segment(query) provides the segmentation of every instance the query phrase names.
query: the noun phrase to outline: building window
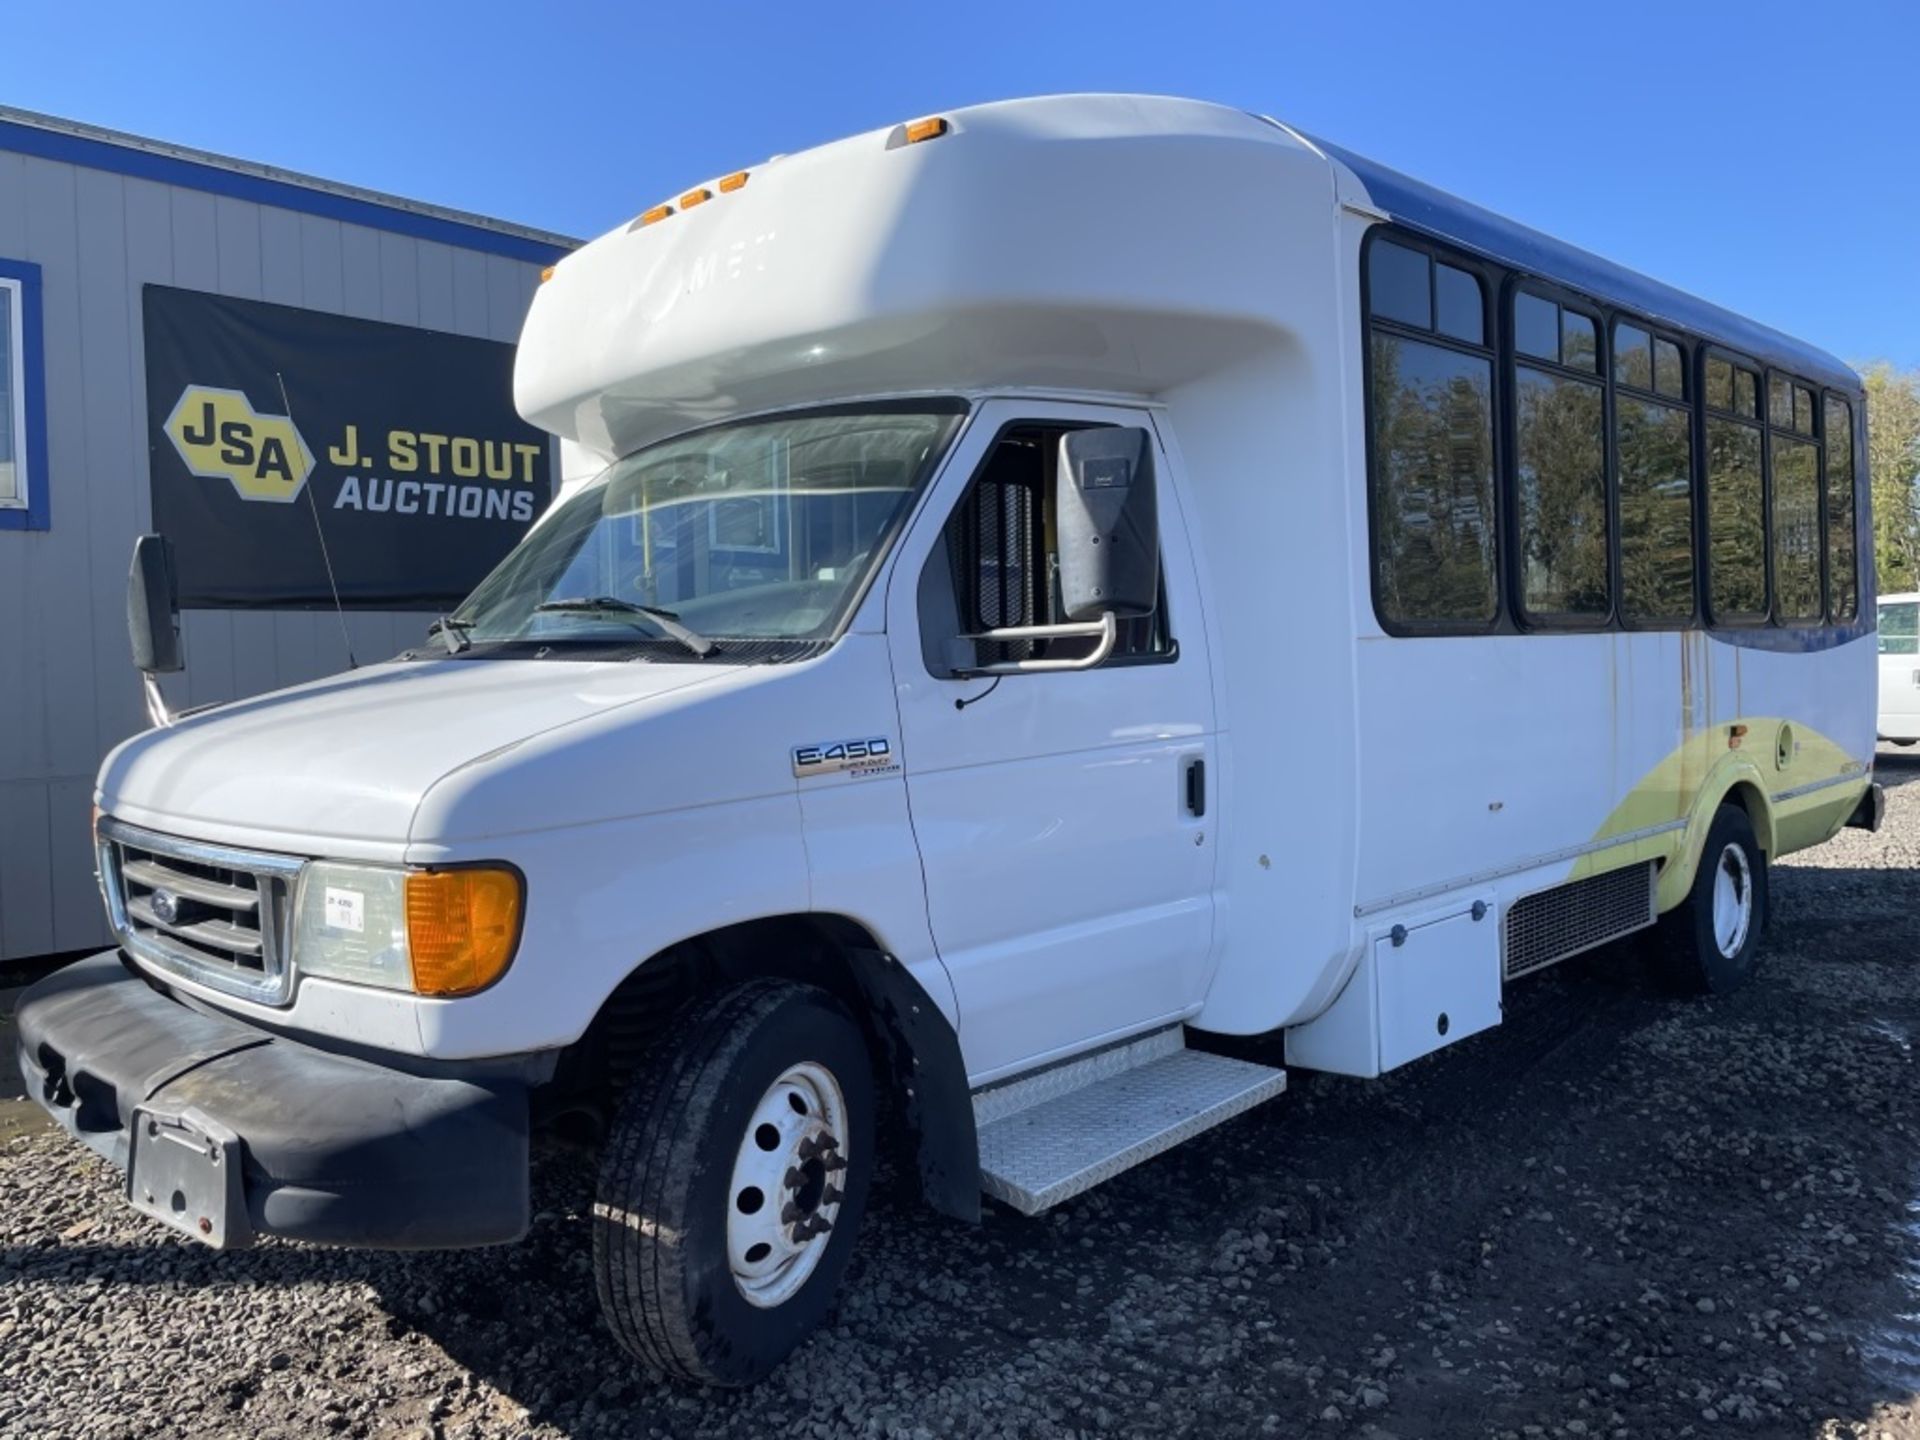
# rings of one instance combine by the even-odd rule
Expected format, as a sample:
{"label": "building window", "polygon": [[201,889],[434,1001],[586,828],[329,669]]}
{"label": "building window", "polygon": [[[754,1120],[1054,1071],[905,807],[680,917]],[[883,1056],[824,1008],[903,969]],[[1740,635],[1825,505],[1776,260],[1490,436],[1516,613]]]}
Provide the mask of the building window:
{"label": "building window", "polygon": [[1478,276],[1405,245],[1377,238],[1370,245],[1368,269],[1373,580],[1377,610],[1384,625],[1427,630],[1489,629],[1498,616],[1491,351],[1485,344],[1485,292]]}
{"label": "building window", "polygon": [[1825,473],[1827,516],[1827,592],[1830,619],[1835,622],[1851,621],[1857,613],[1855,482],[1851,408],[1845,400],[1829,395],[1825,403]]}
{"label": "building window", "polygon": [[0,259],[0,530],[43,529],[46,525],[45,451],[40,361],[39,267]]}
{"label": "building window", "polygon": [[21,284],[18,280],[0,279],[0,366],[0,507],[25,509],[27,476],[24,461],[24,397],[22,381],[25,367],[22,322]]}

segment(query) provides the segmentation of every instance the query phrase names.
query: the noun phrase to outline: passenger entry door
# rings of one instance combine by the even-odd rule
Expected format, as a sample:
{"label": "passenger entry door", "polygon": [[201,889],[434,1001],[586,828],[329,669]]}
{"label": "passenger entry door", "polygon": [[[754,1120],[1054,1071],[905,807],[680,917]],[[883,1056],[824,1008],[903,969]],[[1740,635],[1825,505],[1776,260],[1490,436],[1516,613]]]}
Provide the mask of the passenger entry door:
{"label": "passenger entry door", "polygon": [[975,1082],[1192,1011],[1211,971],[1216,797],[1212,688],[1191,548],[1165,454],[1152,443],[1161,553],[1161,597],[1152,616],[1123,621],[1110,657],[1094,668],[952,679],[954,664],[1085,656],[1093,641],[955,643],[981,630],[1056,622],[1059,602],[1053,492],[1061,433],[1096,426],[1152,426],[1143,412],[1113,407],[997,401],[981,406],[904,545],[888,591],[888,623],[911,819],[923,862],[933,938],[955,986],[964,1059]]}

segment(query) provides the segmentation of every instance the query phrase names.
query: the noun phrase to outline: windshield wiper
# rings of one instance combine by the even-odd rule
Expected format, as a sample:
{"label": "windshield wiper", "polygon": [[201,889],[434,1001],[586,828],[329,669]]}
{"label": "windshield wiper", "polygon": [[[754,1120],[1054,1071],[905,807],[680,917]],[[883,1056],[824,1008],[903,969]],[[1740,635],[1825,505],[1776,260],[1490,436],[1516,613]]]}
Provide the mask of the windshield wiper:
{"label": "windshield wiper", "polygon": [[449,654],[458,654],[472,645],[466,634],[473,628],[472,623],[454,619],[449,616],[443,615],[433,620],[426,632],[429,639],[437,635],[442,639]]}
{"label": "windshield wiper", "polygon": [[713,641],[682,624],[675,612],[660,607],[635,603],[613,596],[601,595],[551,599],[534,606],[535,613],[603,614],[618,617],[644,617],[654,623],[660,630],[699,657],[704,658],[716,649]]}

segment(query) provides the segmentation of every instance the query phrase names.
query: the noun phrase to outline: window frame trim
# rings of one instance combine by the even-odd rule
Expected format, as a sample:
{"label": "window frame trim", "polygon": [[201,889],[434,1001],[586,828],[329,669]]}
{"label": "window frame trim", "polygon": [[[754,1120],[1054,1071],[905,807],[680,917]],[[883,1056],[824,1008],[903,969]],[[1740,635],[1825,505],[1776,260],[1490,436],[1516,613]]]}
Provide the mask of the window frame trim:
{"label": "window frame trim", "polygon": [[0,505],[0,531],[46,531],[50,526],[50,499],[45,412],[45,364],[42,301],[42,273],[40,265],[0,256],[0,282],[6,282],[15,293],[13,332],[5,339],[11,355],[17,355],[20,369],[14,379],[15,464],[24,501]]}

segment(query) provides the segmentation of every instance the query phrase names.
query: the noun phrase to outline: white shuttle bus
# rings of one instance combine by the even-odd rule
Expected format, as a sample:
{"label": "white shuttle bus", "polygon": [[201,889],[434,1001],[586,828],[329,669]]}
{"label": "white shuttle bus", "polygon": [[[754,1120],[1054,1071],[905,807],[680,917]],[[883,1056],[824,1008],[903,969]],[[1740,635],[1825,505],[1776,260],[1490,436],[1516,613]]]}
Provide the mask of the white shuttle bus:
{"label": "white shuttle bus", "polygon": [[[159,722],[108,757],[97,782],[98,871],[119,947],[40,982],[18,1011],[24,1073],[61,1124],[124,1170],[131,1204],[193,1237],[231,1248],[268,1234],[356,1246],[437,1247],[511,1242],[527,1228],[529,1134],[551,1124],[595,1132],[603,1145],[593,1223],[598,1293],[619,1343],[660,1373],[730,1385],[765,1376],[829,1311],[884,1147],[936,1211],[976,1220],[984,1195],[1033,1215],[1282,1092],[1285,1070],[1219,1054],[1206,1037],[1284,1034],[1284,1064],[1371,1078],[1500,1024],[1505,988],[1564,958],[1643,929],[1677,987],[1724,992],[1751,974],[1765,933],[1770,863],[1880,815],[1873,764],[1875,635],[1860,382],[1830,355],[1490,214],[1267,118],[1180,100],[1091,95],[982,105],[879,130],[702,183],[562,259],[534,299],[516,361],[518,407],[592,466],[467,602],[408,654],[279,694]],[[163,545],[142,542],[129,617],[143,670],[178,668]]]}

